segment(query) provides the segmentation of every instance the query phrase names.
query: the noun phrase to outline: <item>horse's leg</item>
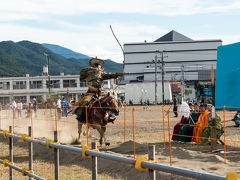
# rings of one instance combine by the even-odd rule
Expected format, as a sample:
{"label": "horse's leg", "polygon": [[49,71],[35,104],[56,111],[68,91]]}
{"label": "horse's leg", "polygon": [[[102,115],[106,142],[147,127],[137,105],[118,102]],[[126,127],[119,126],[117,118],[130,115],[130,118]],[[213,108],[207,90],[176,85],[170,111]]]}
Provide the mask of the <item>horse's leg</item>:
{"label": "horse's leg", "polygon": [[77,142],[81,144],[80,138],[82,130],[82,125],[84,125],[80,122],[78,122],[78,137]]}
{"label": "horse's leg", "polygon": [[99,139],[100,146],[102,146],[103,140],[102,130],[100,125],[93,125],[95,129],[99,132],[100,136],[100,141]]}
{"label": "horse's leg", "polygon": [[105,145],[108,146],[110,145],[110,142],[108,142],[105,136],[106,128],[106,126],[102,126],[101,129],[102,136],[101,134],[102,138],[103,137]]}

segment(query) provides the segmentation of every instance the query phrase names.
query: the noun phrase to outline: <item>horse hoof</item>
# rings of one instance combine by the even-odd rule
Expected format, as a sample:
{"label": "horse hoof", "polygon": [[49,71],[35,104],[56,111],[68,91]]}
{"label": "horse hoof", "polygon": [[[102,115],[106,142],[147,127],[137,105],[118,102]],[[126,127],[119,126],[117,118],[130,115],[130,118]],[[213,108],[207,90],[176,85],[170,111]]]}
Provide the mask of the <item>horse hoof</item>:
{"label": "horse hoof", "polygon": [[76,140],[71,143],[72,144],[76,144],[74,145],[81,144],[81,141],[77,138],[78,139],[74,139]]}
{"label": "horse hoof", "polygon": [[107,146],[110,146],[110,142],[105,142],[106,147]]}

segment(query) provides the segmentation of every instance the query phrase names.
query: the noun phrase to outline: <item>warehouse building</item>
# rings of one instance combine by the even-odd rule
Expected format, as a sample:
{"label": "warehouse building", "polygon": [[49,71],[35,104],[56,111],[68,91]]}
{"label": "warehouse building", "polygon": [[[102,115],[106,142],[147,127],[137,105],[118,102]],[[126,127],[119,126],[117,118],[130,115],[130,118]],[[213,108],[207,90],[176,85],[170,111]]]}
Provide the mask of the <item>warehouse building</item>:
{"label": "warehouse building", "polygon": [[211,67],[216,71],[217,55],[217,50],[218,46],[222,45],[222,40],[218,39],[208,40],[193,40],[175,31],[171,31],[153,42],[131,43],[124,43],[125,58],[124,67],[124,72],[128,72],[131,74],[125,75],[123,83],[142,82],[150,82],[155,81],[155,71],[157,74],[157,81],[161,81],[182,82],[185,86],[185,88],[189,88],[189,96],[193,97],[197,94],[195,86],[196,86],[196,82],[204,84],[209,84],[211,80]]}

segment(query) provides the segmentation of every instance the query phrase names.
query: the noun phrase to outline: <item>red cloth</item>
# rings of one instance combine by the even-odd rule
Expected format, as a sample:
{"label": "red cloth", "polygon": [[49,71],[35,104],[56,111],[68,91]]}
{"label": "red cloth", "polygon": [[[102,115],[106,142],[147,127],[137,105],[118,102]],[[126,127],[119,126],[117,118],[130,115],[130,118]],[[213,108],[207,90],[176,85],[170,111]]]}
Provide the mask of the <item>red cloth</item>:
{"label": "red cloth", "polygon": [[188,118],[187,118],[183,116],[182,117],[180,123],[177,123],[174,127],[173,131],[172,140],[178,141],[176,140],[178,140],[178,136],[180,128],[185,124],[188,124]]}

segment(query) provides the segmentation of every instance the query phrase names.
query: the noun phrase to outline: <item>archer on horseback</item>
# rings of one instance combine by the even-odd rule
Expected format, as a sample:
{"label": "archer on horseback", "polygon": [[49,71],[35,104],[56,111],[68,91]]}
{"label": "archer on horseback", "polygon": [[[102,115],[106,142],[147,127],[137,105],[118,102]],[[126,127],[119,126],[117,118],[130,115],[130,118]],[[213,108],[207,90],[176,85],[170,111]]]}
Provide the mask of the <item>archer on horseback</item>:
{"label": "archer on horseback", "polygon": [[81,106],[82,108],[76,112],[74,113],[77,114],[77,119],[80,121],[84,121],[84,115],[83,117],[84,108],[82,107],[87,106],[88,106],[93,97],[98,98],[102,95],[101,94],[103,87],[103,81],[109,79],[115,79],[119,77],[120,76],[122,76],[126,73],[117,73],[113,74],[105,73],[103,68],[104,64],[104,61],[100,59],[96,58],[92,58],[89,62],[90,66],[89,68],[86,68],[80,71],[80,81],[85,80],[88,82],[88,91],[84,94],[86,95],[82,96],[78,104],[78,106]]}

